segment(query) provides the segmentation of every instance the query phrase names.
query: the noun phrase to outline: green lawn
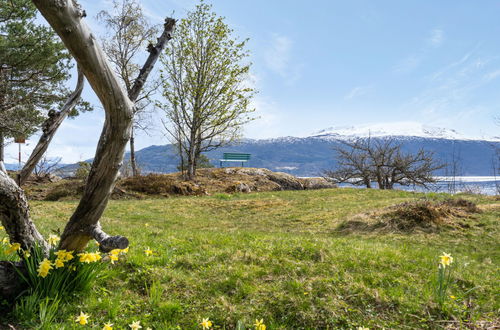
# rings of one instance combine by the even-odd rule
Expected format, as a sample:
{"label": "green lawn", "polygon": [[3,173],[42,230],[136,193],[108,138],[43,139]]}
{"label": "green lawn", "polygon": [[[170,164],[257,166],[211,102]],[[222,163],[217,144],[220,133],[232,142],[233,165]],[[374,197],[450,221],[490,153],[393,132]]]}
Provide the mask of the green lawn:
{"label": "green lawn", "polygon": [[[109,265],[90,293],[75,298],[59,307],[54,329],[84,328],[73,321],[81,310],[90,315],[88,327],[102,329],[104,323],[109,321],[115,324],[114,329],[128,329],[128,324],[139,319],[144,328],[163,329],[199,329],[202,318],[209,318],[216,328],[233,329],[238,322],[252,329],[256,319],[263,319],[268,329],[356,328],[362,326],[369,328],[439,328],[451,325],[458,327],[470,323],[497,322],[500,309],[499,237],[500,202],[491,198],[472,196],[465,197],[485,206],[486,211],[467,221],[471,228],[430,233],[340,233],[336,230],[340,223],[353,215],[426,196],[409,192],[354,189],[334,189],[330,190],[279,192],[142,200],[111,201],[101,223],[108,233],[127,236],[131,242],[129,255],[114,265]],[[77,202],[32,202],[32,217],[44,235],[63,228]],[[443,252],[451,253],[454,258],[452,282],[444,308],[438,308],[433,293],[439,257]],[[428,194],[427,198],[444,199],[445,194]],[[153,256],[145,256],[146,246],[155,251]]]}

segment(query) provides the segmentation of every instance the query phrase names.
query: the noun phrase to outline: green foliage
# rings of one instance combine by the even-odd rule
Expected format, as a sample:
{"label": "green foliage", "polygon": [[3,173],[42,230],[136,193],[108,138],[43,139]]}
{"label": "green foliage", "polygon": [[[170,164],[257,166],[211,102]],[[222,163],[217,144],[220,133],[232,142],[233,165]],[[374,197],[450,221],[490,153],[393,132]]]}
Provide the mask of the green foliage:
{"label": "green foliage", "polygon": [[83,161],[81,161],[77,163],[78,167],[75,172],[75,177],[79,179],[86,180],[90,172],[91,166],[91,164],[87,162]]}
{"label": "green foliage", "polygon": [[178,146],[179,155],[186,158],[186,166],[189,178],[195,174],[190,172],[201,152],[208,151],[229,143],[238,138],[242,126],[252,120],[250,113],[254,111],[250,106],[250,101],[255,92],[249,82],[250,63],[246,60],[249,54],[245,49],[248,39],[240,41],[233,37],[233,32],[225,22],[212,11],[212,7],[202,1],[177,24],[174,37],[167,45],[161,59],[163,66],[161,77],[165,102],[158,105],[165,110],[169,123],[165,127],[172,139]]}
{"label": "green foliage", "polygon": [[34,292],[32,294],[21,297],[16,304],[13,313],[16,320],[25,326],[38,329],[53,329],[53,323],[59,311],[59,306],[61,299],[57,297],[53,298],[47,298],[49,297],[42,298],[38,293]]}
{"label": "green foliage", "polygon": [[[72,66],[70,62],[70,55],[57,35],[49,27],[38,24],[36,15],[37,11],[31,0],[8,0],[1,3],[0,10],[0,132],[7,138],[23,135],[28,136],[38,130],[50,109],[58,109],[63,103],[69,93],[63,84],[70,76],[69,71]],[[74,109],[70,116],[76,116],[78,112],[91,110],[89,103],[81,101],[78,105],[78,110]]]}
{"label": "green foliage", "polygon": [[440,263],[438,269],[438,274],[436,279],[435,290],[435,296],[438,303],[442,310],[444,304],[448,297],[447,294],[448,289],[451,283],[452,266]]}

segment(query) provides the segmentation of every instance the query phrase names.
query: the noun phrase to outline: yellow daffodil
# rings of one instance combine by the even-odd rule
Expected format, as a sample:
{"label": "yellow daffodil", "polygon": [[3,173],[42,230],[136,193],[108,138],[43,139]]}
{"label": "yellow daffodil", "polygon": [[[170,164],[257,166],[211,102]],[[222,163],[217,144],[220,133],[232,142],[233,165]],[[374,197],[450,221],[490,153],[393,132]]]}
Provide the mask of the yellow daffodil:
{"label": "yellow daffodil", "polygon": [[457,299],[456,296],[452,295],[450,295],[450,298],[454,300]]}
{"label": "yellow daffodil", "polygon": [[64,267],[64,261],[58,258],[57,258],[54,263],[54,265],[56,268],[60,268]]}
{"label": "yellow daffodil", "polygon": [[453,257],[451,255],[444,252],[443,251],[443,255],[439,257],[440,259],[440,264],[443,267],[449,266],[453,261]]}
{"label": "yellow daffodil", "polygon": [[151,256],[153,255],[153,251],[148,247],[144,250],[145,255],[147,256]]}
{"label": "yellow daffodil", "polygon": [[80,257],[79,260],[80,262],[85,263],[89,263],[96,262],[102,259],[99,252],[91,253],[93,252],[87,252],[85,253],[79,253],[78,256]]}
{"label": "yellow daffodil", "polygon": [[9,239],[6,237],[5,236],[2,240],[2,244],[7,245],[9,245]]}
{"label": "yellow daffodil", "polygon": [[110,251],[109,254],[112,255],[118,255],[123,251],[120,249],[114,249]]}
{"label": "yellow daffodil", "polygon": [[258,320],[257,318],[254,325],[256,330],[266,330],[266,326],[263,321],[263,319]]}
{"label": "yellow daffodil", "polygon": [[80,311],[80,315],[76,317],[75,322],[79,323],[80,325],[84,325],[88,323],[88,321],[89,315],[85,313],[81,312]]}
{"label": "yellow daffodil", "polygon": [[14,244],[9,244],[9,248],[6,250],[6,254],[9,254],[19,250],[21,247],[20,243],[12,243]]}
{"label": "yellow daffodil", "polygon": [[114,262],[119,260],[119,259],[118,255],[110,254],[109,257],[111,264],[114,264]]}
{"label": "yellow daffodil", "polygon": [[140,326],[140,321],[135,321],[133,322],[131,323],[133,324],[129,324],[129,327],[133,330],[137,330],[142,328],[141,324]]}
{"label": "yellow daffodil", "polygon": [[73,259],[74,257],[72,253],[74,252],[70,251],[67,251],[63,249],[64,250],[59,250],[54,253],[57,257],[57,258],[62,260],[64,262],[68,261]]}
{"label": "yellow daffodil", "polygon": [[113,330],[113,323],[107,322],[109,323],[105,323],[103,329],[101,330]]}
{"label": "yellow daffodil", "polygon": [[210,329],[208,328],[212,327],[212,322],[208,319],[210,318],[204,318],[202,322],[199,324],[201,325],[203,329]]}
{"label": "yellow daffodil", "polygon": [[2,226],[0,226],[0,230],[3,230],[6,229]]}
{"label": "yellow daffodil", "polygon": [[54,246],[58,245],[57,244],[60,240],[60,238],[56,235],[50,234],[52,235],[49,235],[48,241],[49,245]]}
{"label": "yellow daffodil", "polygon": [[39,264],[38,271],[38,275],[44,278],[46,277],[51,269],[53,269],[51,262],[46,258],[44,258],[42,262]]}
{"label": "yellow daffodil", "polygon": [[22,251],[25,258],[29,258],[31,255],[29,250],[24,250]]}
{"label": "yellow daffodil", "polygon": [[129,247],[126,248],[121,250],[122,255],[123,254],[127,254],[129,251]]}

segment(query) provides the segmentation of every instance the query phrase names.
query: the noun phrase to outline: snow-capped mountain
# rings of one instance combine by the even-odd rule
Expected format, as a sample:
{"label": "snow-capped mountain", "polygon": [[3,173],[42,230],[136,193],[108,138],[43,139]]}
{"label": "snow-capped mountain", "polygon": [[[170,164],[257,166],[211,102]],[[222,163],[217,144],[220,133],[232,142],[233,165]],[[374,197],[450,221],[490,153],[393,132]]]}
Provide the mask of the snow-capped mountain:
{"label": "snow-capped mountain", "polygon": [[389,136],[398,137],[414,137],[440,139],[459,140],[473,140],[500,141],[500,137],[473,137],[462,134],[452,129],[430,126],[415,122],[395,122],[391,123],[386,123],[368,124],[352,126],[343,126],[331,127],[312,133],[311,136],[338,139],[359,137],[363,138],[370,137],[385,137]]}

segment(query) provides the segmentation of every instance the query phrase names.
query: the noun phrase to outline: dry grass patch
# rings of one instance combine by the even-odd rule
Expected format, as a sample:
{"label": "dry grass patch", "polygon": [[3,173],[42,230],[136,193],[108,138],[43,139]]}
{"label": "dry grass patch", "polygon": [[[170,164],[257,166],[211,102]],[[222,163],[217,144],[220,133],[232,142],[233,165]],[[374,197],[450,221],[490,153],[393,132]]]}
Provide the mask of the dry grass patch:
{"label": "dry grass patch", "polygon": [[337,229],[342,232],[368,232],[372,231],[409,232],[418,231],[433,232],[438,231],[443,228],[468,228],[471,226],[462,220],[474,218],[474,214],[481,213],[481,209],[475,203],[465,199],[459,198],[457,199],[447,199],[443,201],[420,200],[412,201],[408,201],[379,210],[371,211],[356,215],[350,219],[342,223]]}

